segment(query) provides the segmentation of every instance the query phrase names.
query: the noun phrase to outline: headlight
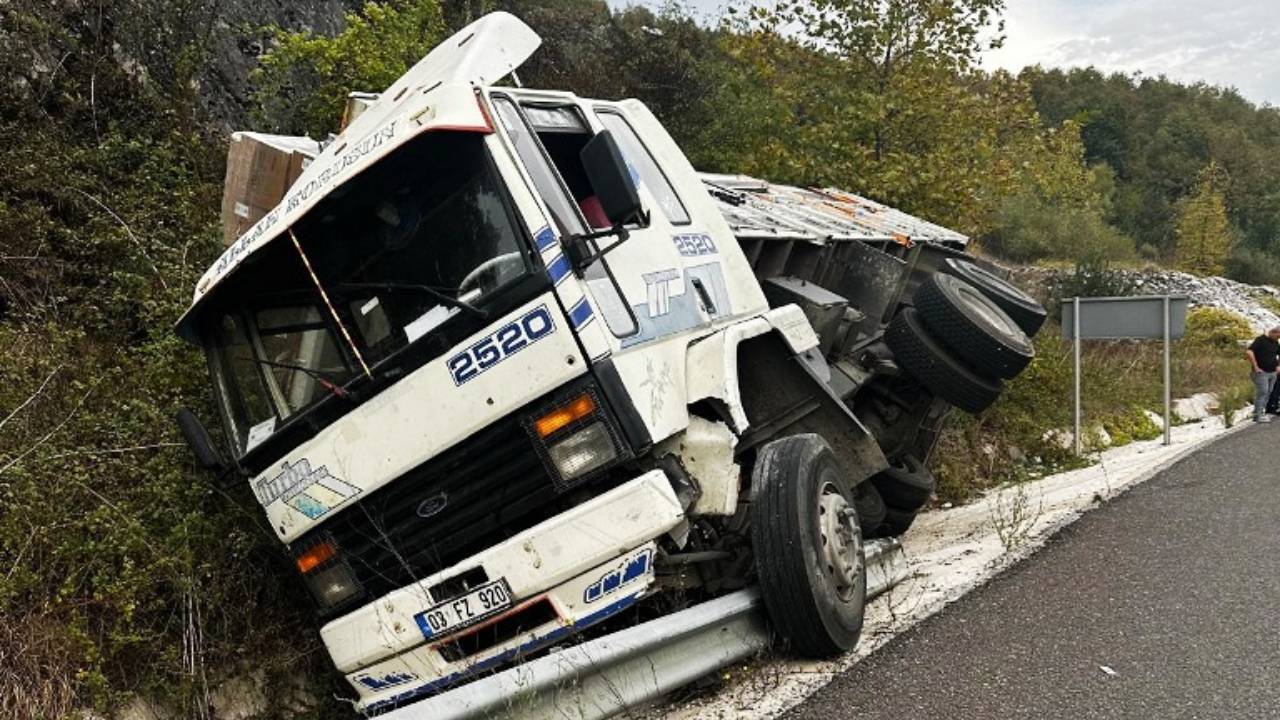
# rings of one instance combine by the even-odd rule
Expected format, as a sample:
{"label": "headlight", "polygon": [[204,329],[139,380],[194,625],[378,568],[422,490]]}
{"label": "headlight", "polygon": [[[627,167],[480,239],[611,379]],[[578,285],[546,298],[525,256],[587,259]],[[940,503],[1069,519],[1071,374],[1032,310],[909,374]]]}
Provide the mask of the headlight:
{"label": "headlight", "polygon": [[349,566],[339,558],[336,544],[330,539],[320,539],[295,555],[296,565],[312,594],[323,610],[327,611],[341,606],[362,593],[362,589]]}
{"label": "headlight", "polygon": [[318,571],[306,577],[307,584],[313,595],[324,609],[329,609],[338,607],[360,594],[361,590],[351,570],[344,564],[340,563],[323,570]]}
{"label": "headlight", "polygon": [[559,491],[564,491],[578,484],[588,482],[609,466],[631,457],[629,450],[621,440],[619,431],[593,388],[587,387],[524,420],[528,431],[539,448],[539,452]]}
{"label": "headlight", "polygon": [[619,456],[610,433],[601,421],[594,421],[548,447],[547,451],[549,456],[562,478],[568,480],[577,478],[610,463]]}

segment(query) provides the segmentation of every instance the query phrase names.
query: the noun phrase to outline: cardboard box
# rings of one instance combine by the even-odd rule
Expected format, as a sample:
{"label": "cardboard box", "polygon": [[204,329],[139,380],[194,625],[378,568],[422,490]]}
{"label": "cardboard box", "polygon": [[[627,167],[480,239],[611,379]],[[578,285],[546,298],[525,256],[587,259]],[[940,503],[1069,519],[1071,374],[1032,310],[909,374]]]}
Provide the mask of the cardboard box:
{"label": "cardboard box", "polygon": [[319,143],[306,137],[282,136],[238,131],[232,135],[228,155],[221,212],[225,245],[230,245],[282,200],[288,190],[320,151]]}

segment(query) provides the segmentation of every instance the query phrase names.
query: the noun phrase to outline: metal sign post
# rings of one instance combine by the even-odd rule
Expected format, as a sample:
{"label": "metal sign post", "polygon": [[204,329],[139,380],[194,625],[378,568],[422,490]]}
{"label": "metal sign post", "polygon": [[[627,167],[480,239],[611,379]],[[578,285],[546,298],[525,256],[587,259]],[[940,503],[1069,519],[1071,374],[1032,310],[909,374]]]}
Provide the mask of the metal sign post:
{"label": "metal sign post", "polygon": [[1171,345],[1170,297],[1166,295],[1163,299],[1163,358],[1164,404],[1164,434],[1163,445],[1167,446],[1171,444]]}
{"label": "metal sign post", "polygon": [[1104,298],[1072,298],[1069,306],[1064,303],[1062,310],[1063,336],[1071,338],[1073,357],[1074,450],[1077,455],[1083,454],[1082,430],[1081,365],[1081,347],[1083,339],[1131,339],[1138,338],[1161,339],[1163,344],[1164,445],[1171,445],[1171,341],[1184,335],[1188,305],[1187,296],[1160,296],[1112,297]]}
{"label": "metal sign post", "polygon": [[1080,297],[1075,297],[1072,304],[1073,318],[1072,328],[1073,348],[1073,387],[1074,421],[1073,427],[1074,451],[1077,456],[1082,455],[1082,433],[1081,420],[1082,412],[1081,389],[1081,349],[1080,316]]}

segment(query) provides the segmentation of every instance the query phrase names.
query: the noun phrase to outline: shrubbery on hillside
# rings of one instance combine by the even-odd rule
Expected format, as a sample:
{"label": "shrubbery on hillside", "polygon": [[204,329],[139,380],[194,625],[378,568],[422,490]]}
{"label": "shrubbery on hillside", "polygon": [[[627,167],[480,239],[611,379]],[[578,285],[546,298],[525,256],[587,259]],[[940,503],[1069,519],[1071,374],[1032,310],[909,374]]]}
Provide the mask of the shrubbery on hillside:
{"label": "shrubbery on hillside", "polygon": [[[1072,426],[1071,347],[1052,320],[1035,339],[1036,358],[1022,375],[1007,384],[1005,392],[993,407],[977,417],[954,413],[933,458],[941,500],[958,502],[987,487],[1054,472],[1081,464],[1061,438]],[[1159,429],[1143,412],[1163,413],[1162,354],[1160,341],[1084,341],[1082,355],[1083,422],[1086,427],[1102,426],[1117,444],[1159,436]],[[1174,344],[1172,356],[1173,397],[1184,397],[1201,391],[1235,399],[1246,372],[1240,344],[1253,335],[1247,322],[1233,312],[1199,306],[1189,311],[1186,336]]]}

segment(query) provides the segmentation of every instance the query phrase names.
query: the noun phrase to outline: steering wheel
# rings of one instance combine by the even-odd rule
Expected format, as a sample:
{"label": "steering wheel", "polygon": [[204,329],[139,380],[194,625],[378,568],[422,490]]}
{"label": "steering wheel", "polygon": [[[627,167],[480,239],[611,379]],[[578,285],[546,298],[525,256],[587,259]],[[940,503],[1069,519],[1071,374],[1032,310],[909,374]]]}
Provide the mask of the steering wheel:
{"label": "steering wheel", "polygon": [[489,276],[495,279],[502,276],[508,267],[514,267],[515,270],[520,271],[524,269],[524,263],[520,252],[516,251],[496,256],[481,263],[468,273],[462,280],[458,289],[458,297],[465,295],[473,289],[478,292],[482,290],[482,280]]}

